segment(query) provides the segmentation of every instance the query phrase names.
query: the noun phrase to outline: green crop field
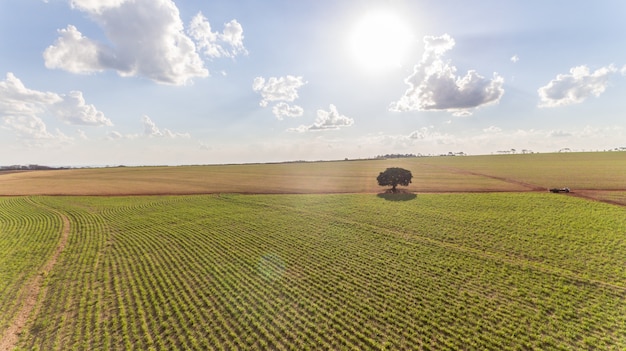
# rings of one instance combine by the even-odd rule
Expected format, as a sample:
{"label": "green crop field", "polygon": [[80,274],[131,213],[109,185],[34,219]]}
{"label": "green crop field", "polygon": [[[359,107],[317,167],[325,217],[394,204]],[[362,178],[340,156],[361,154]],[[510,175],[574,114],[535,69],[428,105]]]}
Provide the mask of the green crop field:
{"label": "green crop field", "polygon": [[[626,153],[588,153],[409,158],[405,159],[273,164],[164,167],[131,167],[0,173],[0,199],[0,351],[7,350],[580,350],[625,350],[626,342]],[[383,194],[374,178],[388,166],[411,169],[414,181],[403,194]],[[571,187],[568,195],[547,193],[548,187]]]}
{"label": "green crop field", "polygon": [[61,235],[61,220],[51,212],[36,206],[28,198],[0,198],[0,335],[11,324],[21,305],[25,304],[23,290],[28,287],[24,283],[30,280],[36,275],[40,273],[40,269],[54,250],[57,245]]}
{"label": "green crop field", "polygon": [[[320,350],[626,350],[626,210],[621,206],[544,192],[379,195],[373,194],[278,195],[214,195],[107,197],[0,197],[0,260],[0,309],[0,335],[4,335],[21,303],[19,296],[28,295],[28,281],[43,275],[42,289],[15,346],[20,350],[231,350],[235,349]],[[57,248],[65,226],[69,224],[67,242],[50,271],[38,269]]]}

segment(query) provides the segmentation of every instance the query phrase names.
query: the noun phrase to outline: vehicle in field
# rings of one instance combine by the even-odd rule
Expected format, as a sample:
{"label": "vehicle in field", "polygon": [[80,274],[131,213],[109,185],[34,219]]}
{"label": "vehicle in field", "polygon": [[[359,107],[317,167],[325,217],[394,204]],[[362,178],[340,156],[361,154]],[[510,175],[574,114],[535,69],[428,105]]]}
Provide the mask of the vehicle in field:
{"label": "vehicle in field", "polygon": [[566,187],[562,188],[550,188],[549,191],[553,193],[568,193],[570,192],[570,188]]}

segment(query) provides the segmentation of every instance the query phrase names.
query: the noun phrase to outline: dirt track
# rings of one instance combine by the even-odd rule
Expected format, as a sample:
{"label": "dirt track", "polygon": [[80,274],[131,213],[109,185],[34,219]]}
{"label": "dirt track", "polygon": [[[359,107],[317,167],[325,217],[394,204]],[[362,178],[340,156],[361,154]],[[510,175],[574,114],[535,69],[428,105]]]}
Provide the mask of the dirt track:
{"label": "dirt track", "polygon": [[38,298],[41,294],[43,300],[48,290],[43,285],[43,280],[52,270],[57,261],[60,254],[66,246],[69,237],[70,229],[70,223],[69,218],[62,213],[34,202],[29,199],[34,206],[42,207],[59,215],[62,219],[63,225],[60,239],[55,251],[38,273],[26,286],[25,291],[24,302],[21,308],[18,312],[13,322],[0,338],[0,351],[9,351],[14,349],[22,332],[31,316],[35,317],[38,313],[39,307],[37,304]]}
{"label": "dirt track", "polygon": [[437,166],[432,166],[434,167],[447,170],[454,173],[468,175],[483,177],[501,181],[512,184],[519,185],[523,187],[527,188],[531,191],[542,191],[546,190],[545,187],[540,186],[523,182],[513,179],[495,176],[487,174],[475,172],[470,171],[458,168],[451,167]]}
{"label": "dirt track", "polygon": [[[437,166],[438,167],[455,173],[475,176],[484,177],[501,181],[522,186],[529,189],[529,191],[544,192],[548,190],[544,187],[538,185],[526,183],[521,181],[509,178],[499,177],[487,174],[469,171],[457,168]],[[577,189],[564,195],[577,197],[593,201],[596,201],[626,207],[626,203],[624,202],[601,198],[597,196],[598,192],[606,191],[619,192],[626,192],[626,189],[608,189],[604,190],[596,189]]]}

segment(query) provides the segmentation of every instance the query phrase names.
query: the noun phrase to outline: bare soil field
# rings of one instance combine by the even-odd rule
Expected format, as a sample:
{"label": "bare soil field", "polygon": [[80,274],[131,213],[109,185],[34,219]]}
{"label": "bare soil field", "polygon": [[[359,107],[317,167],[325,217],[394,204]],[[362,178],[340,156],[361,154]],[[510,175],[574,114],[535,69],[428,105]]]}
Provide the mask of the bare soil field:
{"label": "bare soil field", "polygon": [[574,153],[406,158],[400,159],[257,164],[160,167],[126,167],[35,171],[0,174],[0,195],[98,195],[105,196],[128,195],[174,195],[228,193],[254,194],[355,193],[376,193],[386,190],[377,185],[376,176],[389,167],[401,167],[410,170],[414,177],[411,185],[405,189],[410,192],[500,192],[545,191],[552,187],[570,187],[573,195],[619,204],[626,204],[623,194],[626,190],[626,152],[604,152],[600,153]]}

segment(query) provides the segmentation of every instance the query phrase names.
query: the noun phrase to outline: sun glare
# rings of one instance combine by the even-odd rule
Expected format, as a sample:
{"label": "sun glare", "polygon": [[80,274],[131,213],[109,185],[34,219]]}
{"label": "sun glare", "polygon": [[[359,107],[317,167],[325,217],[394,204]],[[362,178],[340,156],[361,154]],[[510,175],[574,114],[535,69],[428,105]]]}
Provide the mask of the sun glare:
{"label": "sun glare", "polygon": [[387,69],[400,66],[409,47],[411,38],[411,34],[408,26],[402,21],[400,17],[390,12],[384,11],[371,12],[362,17],[356,24],[352,32],[351,40],[352,52],[360,66],[368,70],[378,70]]}

